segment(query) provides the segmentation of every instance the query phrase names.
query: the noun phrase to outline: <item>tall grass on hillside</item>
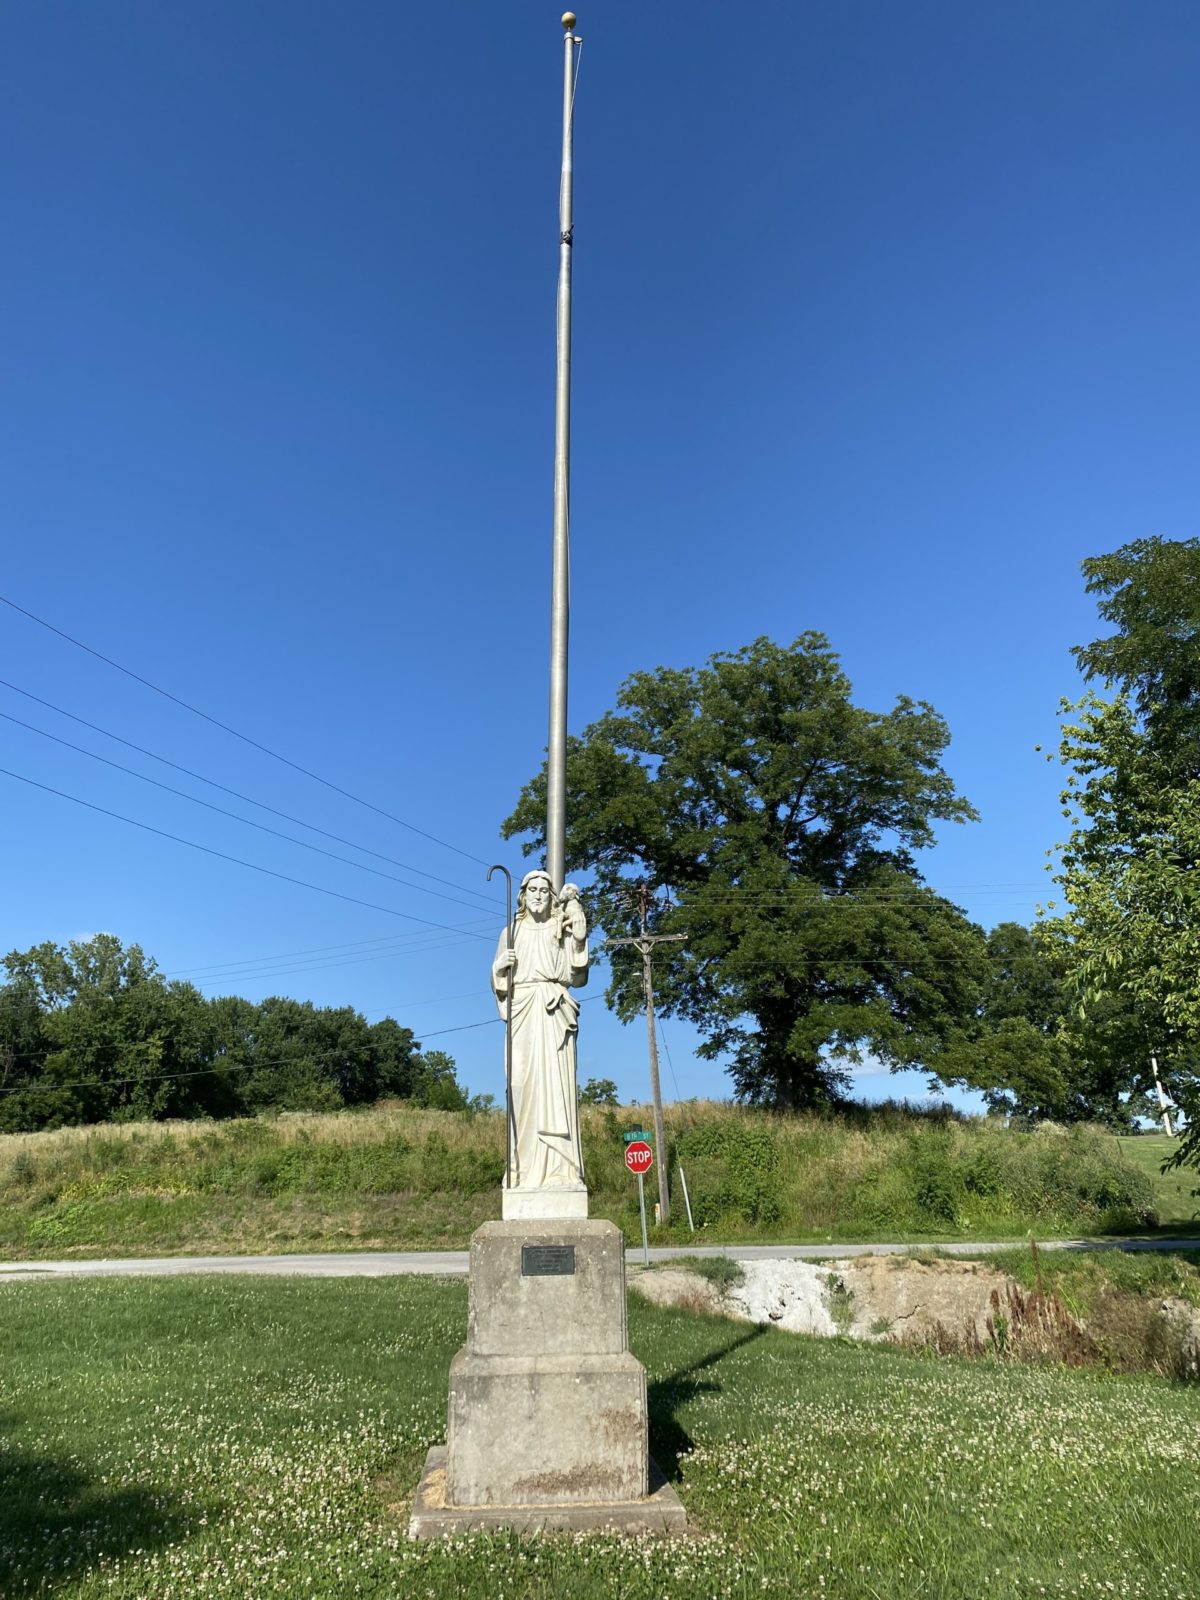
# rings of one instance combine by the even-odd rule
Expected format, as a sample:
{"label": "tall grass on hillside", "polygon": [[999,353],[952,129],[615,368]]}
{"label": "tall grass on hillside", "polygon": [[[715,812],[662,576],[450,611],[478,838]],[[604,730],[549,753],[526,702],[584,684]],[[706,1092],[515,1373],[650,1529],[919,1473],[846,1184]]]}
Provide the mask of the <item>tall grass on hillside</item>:
{"label": "tall grass on hillside", "polygon": [[[0,1251],[14,1255],[98,1254],[463,1246],[478,1223],[498,1215],[504,1156],[504,1116],[421,1110],[399,1102],[351,1112],[279,1115],[229,1121],[127,1124],[0,1137]],[[689,1240],[679,1168],[685,1169],[699,1239],[709,1241],[964,1237],[1097,1234],[1153,1225],[1154,1194],[1151,1176],[1124,1162],[1113,1138],[1088,1128],[1012,1132],[986,1122],[897,1106],[854,1109],[840,1117],[782,1116],[707,1101],[668,1107],[667,1163],[673,1206],[671,1227],[654,1232],[661,1244]],[[639,1236],[636,1183],[624,1167],[622,1131],[648,1123],[648,1107],[585,1110],[582,1123],[593,1214],[618,1221],[632,1241]]]}
{"label": "tall grass on hillside", "polygon": [[[987,1120],[893,1104],[852,1108],[842,1116],[784,1116],[698,1101],[670,1108],[668,1141],[673,1209],[683,1218],[683,1198],[677,1167],[684,1165],[697,1229],[735,1240],[765,1234],[782,1238],[892,1238],[1113,1232],[1149,1227],[1156,1223],[1154,1187],[1149,1175],[1125,1162],[1111,1137],[1096,1128],[1045,1125],[1032,1133],[1014,1132]],[[588,1129],[589,1180],[610,1214],[629,1223],[636,1203],[620,1166],[619,1142],[611,1136],[624,1120],[609,1112],[606,1138],[598,1138],[594,1118]],[[634,1108],[632,1116],[648,1116],[647,1108]]]}

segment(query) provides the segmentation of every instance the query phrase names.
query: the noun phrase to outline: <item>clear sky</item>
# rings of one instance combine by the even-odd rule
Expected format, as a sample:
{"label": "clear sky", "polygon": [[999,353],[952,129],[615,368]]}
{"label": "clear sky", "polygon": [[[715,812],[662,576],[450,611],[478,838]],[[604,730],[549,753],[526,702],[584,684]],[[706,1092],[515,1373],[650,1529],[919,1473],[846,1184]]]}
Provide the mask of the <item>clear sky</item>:
{"label": "clear sky", "polygon": [[[235,865],[1,776],[4,948],[112,930],[213,992],[284,993],[396,1017],[453,1054],[473,1091],[500,1088],[502,1042],[485,983],[499,912],[479,900],[489,862],[521,863],[497,830],[545,744],[561,31],[556,4],[107,0],[17,1],[3,15],[0,504],[5,554],[0,594],[176,696],[406,823],[409,829],[268,757],[10,609],[0,606],[0,677],[80,718],[347,842],[307,832],[0,686],[0,710],[175,787],[436,892],[423,893],[246,827],[4,721],[2,767],[156,828],[391,911],[351,903]],[[818,628],[829,634],[864,705],[885,710],[899,693],[930,700],[950,721],[949,769],[983,821],[947,830],[923,870],[982,924],[1032,916],[1059,829],[1058,774],[1033,748],[1053,743],[1057,698],[1080,687],[1068,647],[1098,632],[1078,562],[1138,536],[1197,533],[1200,15],[1192,0],[794,4],[699,0],[679,10],[606,0],[578,10],[572,728],[601,713],[628,672]],[[644,1029],[619,1027],[599,1001],[584,1008],[580,1076],[612,1076],[627,1096],[646,1093]],[[688,1031],[670,1026],[669,1095],[728,1092],[720,1067],[694,1061]]]}

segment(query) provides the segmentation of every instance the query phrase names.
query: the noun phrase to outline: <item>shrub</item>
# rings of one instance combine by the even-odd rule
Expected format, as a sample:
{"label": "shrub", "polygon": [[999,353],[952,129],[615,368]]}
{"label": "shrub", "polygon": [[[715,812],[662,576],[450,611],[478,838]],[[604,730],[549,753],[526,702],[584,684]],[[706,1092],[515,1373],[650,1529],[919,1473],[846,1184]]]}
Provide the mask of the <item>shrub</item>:
{"label": "shrub", "polygon": [[693,1127],[677,1142],[677,1158],[687,1166],[693,1215],[698,1226],[710,1226],[721,1222],[770,1223],[780,1218],[782,1205],[777,1143],[768,1127],[731,1117]]}
{"label": "shrub", "polygon": [[422,1153],[420,1167],[420,1188],[432,1192],[478,1193],[501,1185],[504,1174],[504,1152],[470,1145],[449,1146],[441,1132],[431,1131],[427,1136]]}

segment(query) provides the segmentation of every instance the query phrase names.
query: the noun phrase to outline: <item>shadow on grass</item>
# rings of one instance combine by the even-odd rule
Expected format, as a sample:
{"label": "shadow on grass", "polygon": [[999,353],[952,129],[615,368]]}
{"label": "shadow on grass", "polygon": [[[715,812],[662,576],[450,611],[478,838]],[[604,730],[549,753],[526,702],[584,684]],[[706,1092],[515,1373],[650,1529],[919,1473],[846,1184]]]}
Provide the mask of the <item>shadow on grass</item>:
{"label": "shadow on grass", "polygon": [[717,1367],[737,1351],[760,1338],[768,1331],[766,1325],[757,1325],[718,1348],[712,1350],[689,1365],[651,1383],[648,1388],[648,1404],[651,1453],[667,1481],[680,1479],[679,1459],[691,1450],[694,1441],[679,1419],[679,1412],[687,1404],[701,1395],[721,1392],[721,1384],[712,1378],[704,1379],[698,1375]]}
{"label": "shadow on grass", "polygon": [[82,1575],[102,1557],[114,1558],[161,1548],[182,1539],[201,1510],[184,1512],[172,1496],[142,1488],[115,1488],[98,1485],[75,1460],[27,1450],[10,1439],[20,1420],[9,1414],[0,1418],[0,1507],[4,1508],[0,1536],[0,1595],[41,1594]]}

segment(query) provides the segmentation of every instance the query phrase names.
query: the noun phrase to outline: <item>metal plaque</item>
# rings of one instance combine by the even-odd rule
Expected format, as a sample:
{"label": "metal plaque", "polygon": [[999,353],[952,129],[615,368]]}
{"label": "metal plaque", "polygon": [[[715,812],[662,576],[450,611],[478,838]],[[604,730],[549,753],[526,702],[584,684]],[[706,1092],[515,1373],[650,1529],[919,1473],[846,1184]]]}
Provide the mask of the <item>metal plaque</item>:
{"label": "metal plaque", "polygon": [[567,1276],[575,1274],[575,1247],[571,1245],[524,1245],[522,1249],[521,1266],[522,1276]]}

